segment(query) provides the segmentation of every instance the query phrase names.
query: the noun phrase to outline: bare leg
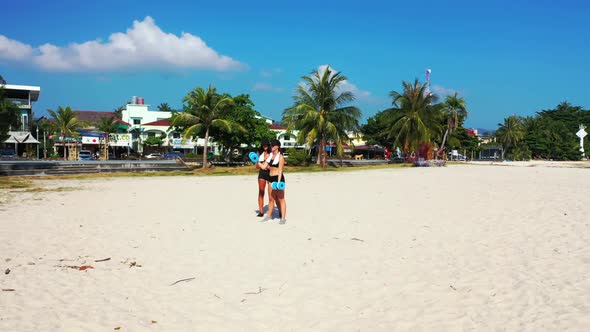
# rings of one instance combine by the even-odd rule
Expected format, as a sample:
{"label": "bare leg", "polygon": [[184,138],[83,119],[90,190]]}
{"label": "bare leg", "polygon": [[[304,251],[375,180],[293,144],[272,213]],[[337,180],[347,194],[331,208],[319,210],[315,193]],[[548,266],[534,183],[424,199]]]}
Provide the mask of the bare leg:
{"label": "bare leg", "polygon": [[264,199],[266,183],[267,181],[263,179],[258,179],[258,185],[259,187],[258,196],[259,216],[263,214],[264,212]]}
{"label": "bare leg", "polygon": [[272,219],[272,213],[274,209],[274,203],[275,201],[273,196],[275,191],[270,187],[269,188],[269,201],[267,215],[264,219],[268,220]]}
{"label": "bare leg", "polygon": [[277,191],[276,197],[278,208],[279,206],[279,210],[281,213],[281,221],[286,221],[287,217],[287,210],[285,196],[285,191],[283,190],[279,190],[281,191]]}

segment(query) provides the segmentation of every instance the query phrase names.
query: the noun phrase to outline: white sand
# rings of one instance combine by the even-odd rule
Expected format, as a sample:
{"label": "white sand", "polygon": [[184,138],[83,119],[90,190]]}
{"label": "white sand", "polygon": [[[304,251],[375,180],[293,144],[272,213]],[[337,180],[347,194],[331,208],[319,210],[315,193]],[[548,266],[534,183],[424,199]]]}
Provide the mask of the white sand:
{"label": "white sand", "polygon": [[[443,168],[417,168],[287,175],[288,224],[261,224],[255,215],[257,186],[255,176],[130,178],[83,181],[51,181],[50,186],[77,186],[83,190],[45,193],[11,193],[11,202],[0,205],[0,273],[10,267],[10,275],[0,274],[0,288],[13,288],[13,292],[0,291],[0,331],[111,331],[119,326],[121,331],[485,331],[586,331],[590,329],[590,172],[586,169],[566,168],[469,166],[451,166]],[[81,271],[59,266],[93,265],[94,269]],[[178,280],[194,276],[194,280],[171,284]],[[93,262],[110,256],[111,261]]]}

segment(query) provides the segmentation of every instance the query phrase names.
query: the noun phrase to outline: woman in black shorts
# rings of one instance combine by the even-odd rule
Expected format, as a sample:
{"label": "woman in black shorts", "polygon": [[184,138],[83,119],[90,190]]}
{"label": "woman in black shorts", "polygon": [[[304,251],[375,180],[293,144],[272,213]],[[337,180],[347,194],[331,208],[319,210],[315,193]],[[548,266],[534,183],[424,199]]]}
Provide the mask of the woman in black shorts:
{"label": "woman in black shorts", "polygon": [[270,155],[269,140],[264,138],[261,142],[261,148],[262,152],[259,156],[259,161],[255,164],[257,169],[259,169],[258,180],[258,204],[259,208],[257,216],[262,218],[264,215],[264,203],[265,189],[268,185],[269,197],[269,208],[270,206],[270,201],[272,201],[272,198],[270,194],[271,189],[269,180],[270,172],[267,159],[269,159]]}
{"label": "woman in black shorts", "polygon": [[269,202],[269,209],[265,220],[269,220],[272,218],[272,214],[274,207],[274,202],[276,202],[279,209],[280,223],[285,225],[286,221],[286,212],[285,190],[273,190],[270,185],[274,182],[285,182],[285,178],[283,172],[285,160],[283,155],[280,151],[280,142],[277,140],[273,140],[270,145],[272,153],[268,162],[270,167],[269,190],[271,199]]}

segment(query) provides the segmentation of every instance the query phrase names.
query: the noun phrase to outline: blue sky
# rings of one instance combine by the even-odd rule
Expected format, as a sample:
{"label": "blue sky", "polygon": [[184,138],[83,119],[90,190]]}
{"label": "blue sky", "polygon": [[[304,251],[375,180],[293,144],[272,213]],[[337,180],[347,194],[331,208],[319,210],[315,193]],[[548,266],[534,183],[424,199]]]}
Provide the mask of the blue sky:
{"label": "blue sky", "polygon": [[250,95],[260,113],[279,120],[283,109],[291,105],[293,92],[303,76],[326,64],[348,78],[347,87],[357,95],[357,103],[363,113],[362,121],[391,104],[390,90],[401,91],[401,81],[424,80],[425,68],[431,68],[432,90],[442,95],[456,91],[466,99],[470,114],[466,126],[494,129],[508,114],[531,115],[540,110],[552,108],[563,100],[590,109],[590,96],[585,76],[590,73],[590,27],[586,22],[590,14],[590,1],[559,1],[375,1],[318,0],[278,1],[173,1],[108,0],[98,1],[67,0],[45,1],[20,0],[4,2],[0,35],[0,74],[11,84],[41,86],[41,96],[34,109],[38,116],[60,105],[82,110],[112,110],[130,100],[132,96],[143,96],[152,109],[164,102],[180,109],[182,99],[192,88],[213,85],[221,92]]}

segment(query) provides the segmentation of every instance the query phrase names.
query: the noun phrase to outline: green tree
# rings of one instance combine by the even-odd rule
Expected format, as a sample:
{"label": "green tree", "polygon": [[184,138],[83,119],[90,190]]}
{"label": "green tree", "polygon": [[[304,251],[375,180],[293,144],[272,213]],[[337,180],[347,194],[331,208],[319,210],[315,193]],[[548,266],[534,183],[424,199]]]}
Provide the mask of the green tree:
{"label": "green tree", "polygon": [[[118,120],[111,116],[102,116],[96,126],[97,129],[107,134],[105,142],[105,143],[108,147],[110,143],[110,134],[116,133],[119,132],[120,127],[121,125]],[[108,152],[107,154],[107,159],[108,157]]]}
{"label": "green tree", "polygon": [[555,109],[539,111],[536,117],[531,117],[524,119],[525,134],[524,141],[534,158],[561,160],[579,160],[581,156],[579,143],[579,139],[575,134],[579,128],[580,124],[590,123],[590,111],[584,110],[578,106],[573,106],[566,102],[558,104]]}
{"label": "green tree", "polygon": [[7,134],[11,126],[12,127],[17,128],[19,123],[19,114],[20,116],[19,108],[14,104],[6,97],[4,88],[0,86],[0,141],[3,142],[8,136]]}
{"label": "green tree", "polygon": [[282,121],[287,127],[289,131],[300,130],[297,139],[299,144],[306,142],[310,146],[317,141],[317,162],[323,167],[327,167],[327,159],[326,146],[329,139],[335,143],[338,155],[342,157],[343,151],[342,143],[350,141],[347,131],[359,129],[358,119],[361,115],[361,110],[354,106],[346,106],[355,100],[354,94],[349,91],[342,91],[343,85],[347,78],[339,73],[334,73],[328,66],[322,73],[320,69],[313,71],[310,76],[302,76],[304,83],[298,86],[297,93],[294,97],[294,105],[284,111]]}
{"label": "green tree", "polygon": [[459,127],[467,116],[467,112],[465,100],[459,97],[455,91],[455,94],[451,96],[447,96],[442,106],[442,111],[446,120],[446,129],[442,141],[440,148],[441,151],[445,151],[445,146],[448,134],[451,133]]}
{"label": "green tree", "polygon": [[74,131],[78,128],[78,120],[73,110],[68,106],[65,108],[59,105],[57,112],[52,110],[48,110],[48,112],[51,116],[56,126],[60,132],[61,140],[64,150],[64,160],[67,160],[65,138],[67,135],[71,136],[75,136],[78,134]]}
{"label": "green tree", "polygon": [[224,154],[229,157],[233,148],[238,148],[243,144],[250,146],[259,144],[263,138],[273,139],[277,137],[271,132],[267,123],[254,108],[254,104],[250,99],[249,95],[243,94],[233,97],[227,94],[222,97],[233,98],[233,106],[229,108],[224,118],[233,124],[231,132],[212,127],[210,135],[223,146]]}
{"label": "green tree", "polygon": [[157,110],[161,112],[171,112],[172,110],[168,103],[162,103],[158,105]]}
{"label": "green tree", "polygon": [[116,108],[115,107],[114,112],[115,116],[120,119],[122,118],[122,113],[124,109],[125,111],[126,107],[127,106],[120,106]]}
{"label": "green tree", "polygon": [[512,115],[505,118],[504,123],[498,124],[499,126],[498,130],[495,132],[495,136],[499,142],[503,144],[506,153],[508,157],[510,157],[510,153],[513,148],[524,139],[525,135],[524,120],[521,116]]}
{"label": "green tree", "polygon": [[389,96],[393,99],[392,103],[393,107],[387,111],[391,116],[387,130],[388,138],[393,139],[394,145],[401,146],[404,152],[417,151],[421,143],[430,143],[440,135],[441,131],[441,114],[442,104],[433,104],[437,98],[435,95],[427,93],[426,86],[421,84],[416,78],[413,84],[405,81],[402,84],[404,89],[402,93],[391,91]]}
{"label": "green tree", "polygon": [[165,134],[158,137],[159,136],[151,136],[146,138],[143,142],[145,144],[149,146],[156,146],[160,147],[163,143],[163,137],[165,137]]}
{"label": "green tree", "polygon": [[102,116],[96,125],[96,128],[101,131],[105,133],[117,133],[119,130],[120,125],[119,123],[114,117],[110,116]]}
{"label": "green tree", "polygon": [[233,98],[219,96],[214,87],[210,86],[206,91],[199,87],[189,92],[183,99],[184,112],[175,114],[171,119],[171,125],[184,128],[183,135],[185,138],[196,137],[204,130],[203,169],[207,164],[207,150],[210,131],[213,126],[221,130],[230,131],[234,123],[224,118],[229,108],[233,106]]}
{"label": "green tree", "polygon": [[391,111],[382,111],[375,114],[374,116],[367,119],[367,123],[361,126],[360,130],[366,143],[370,145],[378,144],[378,145],[391,147],[391,141],[388,137],[387,130],[388,123],[391,116]]}
{"label": "green tree", "polygon": [[[39,136],[44,138],[57,130],[55,123],[55,122],[51,121],[44,116],[43,116],[37,120],[37,125],[40,130],[40,132]],[[47,147],[52,148],[53,146],[50,139],[48,143],[48,141],[44,139],[43,142],[43,158],[47,158],[47,152],[50,151]],[[41,139],[37,140],[41,141]]]}

